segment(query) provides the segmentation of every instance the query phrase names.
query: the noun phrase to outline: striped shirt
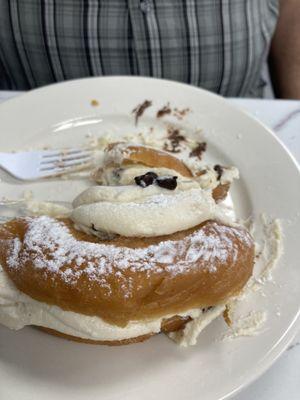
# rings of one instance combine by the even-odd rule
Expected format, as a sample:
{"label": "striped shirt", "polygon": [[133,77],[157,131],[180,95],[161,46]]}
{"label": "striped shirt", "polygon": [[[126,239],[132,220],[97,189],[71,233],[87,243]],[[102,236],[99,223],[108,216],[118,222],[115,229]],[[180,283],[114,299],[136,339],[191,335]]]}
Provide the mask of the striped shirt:
{"label": "striped shirt", "polygon": [[117,75],[132,75],[151,76],[189,83],[228,96],[260,96],[262,92],[261,70],[267,56],[271,39],[277,20],[279,0],[64,0],[0,0],[0,89],[26,90],[54,82],[90,76]]}

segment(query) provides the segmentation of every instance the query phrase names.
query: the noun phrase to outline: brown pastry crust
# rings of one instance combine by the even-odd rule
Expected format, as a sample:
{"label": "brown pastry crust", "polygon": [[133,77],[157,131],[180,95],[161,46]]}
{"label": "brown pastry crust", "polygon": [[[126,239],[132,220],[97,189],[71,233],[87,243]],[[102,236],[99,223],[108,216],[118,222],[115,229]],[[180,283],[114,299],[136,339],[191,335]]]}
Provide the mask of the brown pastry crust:
{"label": "brown pastry crust", "polygon": [[[112,163],[106,166],[123,166],[135,164],[141,164],[150,167],[158,167],[165,168],[173,170],[177,172],[181,175],[187,177],[193,177],[192,173],[188,167],[181,160],[167,152],[149,147],[143,146],[139,146],[129,145],[125,147],[123,143],[120,147],[123,157],[122,163],[119,165]],[[119,143],[111,143],[107,148],[108,152],[113,149],[119,145]]]}
{"label": "brown pastry crust", "polygon": [[[93,236],[77,231],[69,220],[58,221],[51,218],[52,223],[67,227],[76,248],[78,242],[92,242],[104,245],[113,245],[122,255],[125,247],[137,252],[152,245],[160,245],[165,241],[171,242],[175,253],[175,259],[170,263],[158,263],[147,269],[137,269],[134,265],[124,269],[116,261],[111,266],[110,271],[99,272],[100,283],[85,272],[89,262],[97,267],[99,260],[85,260],[79,267],[74,260],[61,267],[71,269],[79,274],[79,278],[71,283],[62,278],[61,273],[35,265],[36,251],[48,260],[52,260],[52,250],[45,245],[38,244],[34,252],[25,242],[29,224],[34,218],[23,219],[19,218],[9,222],[0,227],[0,262],[7,273],[18,289],[39,301],[56,305],[63,309],[87,315],[96,315],[113,324],[124,327],[130,320],[139,320],[177,314],[193,308],[203,308],[221,303],[239,292],[251,276],[254,262],[254,243],[249,233],[242,227],[230,227],[215,221],[208,221],[194,228],[166,236],[149,238],[135,238],[117,237],[108,242],[104,242]],[[13,251],[13,244],[16,239],[20,239],[21,247],[17,257],[17,267],[12,267],[8,261]],[[124,285],[131,288],[130,296],[125,296]],[[197,254],[197,259],[188,256],[190,250]],[[142,259],[146,265],[150,261]],[[200,241],[194,241],[195,235]],[[107,291],[108,284],[111,289]],[[210,270],[213,265],[214,271]]]}
{"label": "brown pastry crust", "polygon": [[181,329],[186,325],[186,323],[191,321],[193,319],[192,318],[188,316],[186,317],[175,316],[168,319],[163,320],[161,326],[161,332],[168,333],[180,330]]}

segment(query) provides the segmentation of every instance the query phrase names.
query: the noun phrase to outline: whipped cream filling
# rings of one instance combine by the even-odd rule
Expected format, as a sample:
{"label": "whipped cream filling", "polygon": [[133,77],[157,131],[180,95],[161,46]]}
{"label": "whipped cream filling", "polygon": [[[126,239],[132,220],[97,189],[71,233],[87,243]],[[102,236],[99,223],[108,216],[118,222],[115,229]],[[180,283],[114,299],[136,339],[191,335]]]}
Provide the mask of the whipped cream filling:
{"label": "whipped cream filling", "polygon": [[[152,320],[136,321],[132,321],[125,327],[119,327],[108,323],[99,317],[95,316],[89,316],[69,311],[64,311],[60,307],[40,302],[35,300],[18,290],[0,265],[0,323],[11,329],[18,330],[28,325],[40,326],[52,329],[65,334],[85,339],[100,341],[109,341],[129,339],[143,335],[160,332],[162,320],[172,317],[172,315],[168,315]],[[191,323],[199,320],[203,321],[207,319],[208,323],[211,321],[211,310],[203,313],[201,309],[193,309],[185,312],[176,314],[182,316],[190,316],[194,320],[186,324],[186,328]],[[181,336],[174,336],[174,340],[183,345],[195,344],[195,335],[198,336],[201,331],[197,323],[197,330],[192,335],[193,327],[187,329],[188,336],[185,335],[185,328]],[[203,329],[208,324],[202,323]]]}
{"label": "whipped cream filling", "polygon": [[205,328],[207,326],[215,319],[221,315],[225,311],[226,305],[219,305],[207,311],[194,319],[185,325],[184,329],[177,331],[168,333],[168,336],[178,344],[183,347],[187,347],[188,346],[197,344],[197,339],[199,335]]}
{"label": "whipped cream filling", "polygon": [[239,172],[237,168],[233,167],[222,167],[222,174],[220,178],[221,179],[218,179],[218,175],[214,169],[214,168],[210,167],[206,167],[202,170],[206,172],[205,173],[198,176],[196,171],[196,175],[194,179],[198,182],[201,188],[207,189],[211,188],[212,190],[220,184],[225,184],[232,183],[234,179],[238,179],[239,177]]}
{"label": "whipped cream filling", "polygon": [[[137,176],[142,175],[150,171],[155,173],[159,176],[164,176],[169,175],[178,177],[178,181],[188,179],[180,175],[177,171],[163,167],[159,168],[148,167],[141,164],[136,164],[123,167],[105,167],[98,170],[93,174],[93,177],[96,182],[105,185],[127,185],[134,184],[134,178]],[[235,167],[223,167],[222,175],[219,181],[217,178],[217,172],[212,168],[207,166],[202,168],[203,174],[197,176],[198,171],[194,171],[195,175],[194,179],[202,189],[213,189],[220,184],[230,183],[235,179],[239,179],[239,170]]]}
{"label": "whipped cream filling", "polygon": [[221,174],[220,183],[223,184],[230,183],[235,179],[239,179],[239,170],[235,167],[223,167],[222,176]]}
{"label": "whipped cream filling", "polygon": [[145,166],[141,164],[136,164],[128,166],[125,167],[108,167],[98,170],[94,175],[95,181],[101,184],[106,185],[127,185],[134,184],[134,177],[142,175],[150,171],[155,173],[159,176],[165,176],[167,175],[176,176],[180,179],[188,179],[180,175],[177,171],[171,169],[160,167],[162,168],[157,168]]}
{"label": "whipped cream filling", "polygon": [[202,190],[194,180],[180,181],[178,187],[173,191],[161,188],[155,185],[142,188],[136,185],[120,186],[99,186],[89,188],[76,198],[73,203],[74,209],[71,214],[71,218],[79,229],[98,236],[97,232],[109,234],[117,234],[128,237],[149,237],[166,235],[191,228],[209,219],[219,220],[227,224],[233,224],[233,220],[226,212],[225,208],[215,203],[210,190]]}
{"label": "whipped cream filling", "polygon": [[142,202],[150,199],[154,196],[163,194],[165,196],[172,196],[177,193],[187,191],[191,189],[199,189],[198,183],[192,180],[187,179],[179,181],[177,187],[174,191],[170,190],[164,189],[156,185],[150,185],[144,188],[137,185],[107,186],[94,186],[87,189],[80,194],[74,199],[73,204],[74,209],[82,205],[86,205],[98,202],[123,203],[132,202],[130,201]]}

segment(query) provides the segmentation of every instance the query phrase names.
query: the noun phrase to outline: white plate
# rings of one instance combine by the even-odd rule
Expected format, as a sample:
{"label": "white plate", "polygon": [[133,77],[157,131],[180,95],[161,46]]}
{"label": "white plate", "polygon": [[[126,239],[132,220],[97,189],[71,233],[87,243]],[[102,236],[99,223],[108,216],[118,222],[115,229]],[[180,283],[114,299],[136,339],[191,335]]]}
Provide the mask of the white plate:
{"label": "white plate", "polygon": [[[260,336],[224,341],[219,340],[227,328],[221,318],[211,324],[199,338],[197,346],[186,349],[180,348],[161,334],[142,344],[114,348],[73,343],[49,336],[29,327],[15,333],[0,326],[0,398],[30,400],[125,399],[225,399],[255,379],[273,363],[293,338],[299,321],[300,287],[299,258],[299,233],[300,176],[295,162],[271,132],[258,122],[230,105],[223,99],[200,89],[172,82],[143,78],[112,77],[80,80],[51,86],[37,90],[5,103],[0,108],[0,150],[5,151],[46,145],[57,146],[75,146],[83,141],[87,132],[98,135],[113,130],[116,135],[134,130],[131,110],[145,99],[153,100],[153,105],[141,120],[138,129],[143,130],[157,123],[154,112],[169,101],[179,108],[191,107],[192,111],[184,120],[177,122],[188,130],[201,127],[208,142],[208,157],[215,161],[237,165],[241,173],[241,181],[234,186],[232,194],[239,214],[244,217],[250,213],[257,215],[262,212],[281,218],[283,223],[285,254],[274,273],[275,282],[264,286],[265,297],[257,293],[249,297],[243,306],[247,310],[268,310],[268,320]],[[85,185],[79,181],[48,182],[25,185],[8,178],[3,172],[0,185],[1,194],[10,198],[19,196],[25,189],[31,189],[37,198],[52,200],[71,200]],[[91,99],[99,100],[99,107],[91,107]]]}

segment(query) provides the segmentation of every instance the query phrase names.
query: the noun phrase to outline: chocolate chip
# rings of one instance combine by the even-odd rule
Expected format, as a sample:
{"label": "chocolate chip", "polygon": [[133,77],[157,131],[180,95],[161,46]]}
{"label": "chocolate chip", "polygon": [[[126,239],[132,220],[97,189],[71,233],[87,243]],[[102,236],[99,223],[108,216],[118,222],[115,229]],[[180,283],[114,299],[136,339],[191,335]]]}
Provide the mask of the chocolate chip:
{"label": "chocolate chip", "polygon": [[136,184],[144,188],[154,183],[158,176],[156,173],[150,171],[145,174],[134,178]]}
{"label": "chocolate chip", "polygon": [[187,114],[188,113],[191,111],[190,108],[186,108],[181,110],[177,108],[174,108],[173,114],[177,119],[182,120]]}
{"label": "chocolate chip", "polygon": [[155,173],[150,171],[145,174],[134,178],[136,184],[144,188],[155,183],[159,186],[166,189],[171,190],[172,190],[176,189],[177,185],[177,176],[168,176],[160,177]]}
{"label": "chocolate chip", "polygon": [[158,175],[154,172],[150,171],[148,172],[144,175],[149,176],[153,177],[154,180],[158,178]]}
{"label": "chocolate chip", "polygon": [[167,177],[161,177],[156,179],[156,181],[157,185],[163,188],[170,190],[175,190],[177,186],[177,176],[169,176],[171,177],[165,176]]}
{"label": "chocolate chip", "polygon": [[224,170],[222,166],[220,165],[216,165],[215,164],[214,169],[217,173],[217,180],[220,180],[223,173],[223,169]]}

